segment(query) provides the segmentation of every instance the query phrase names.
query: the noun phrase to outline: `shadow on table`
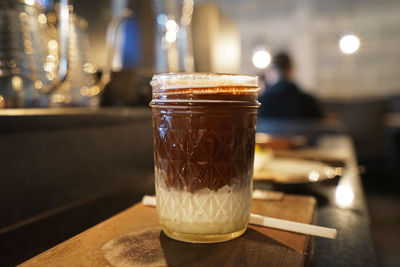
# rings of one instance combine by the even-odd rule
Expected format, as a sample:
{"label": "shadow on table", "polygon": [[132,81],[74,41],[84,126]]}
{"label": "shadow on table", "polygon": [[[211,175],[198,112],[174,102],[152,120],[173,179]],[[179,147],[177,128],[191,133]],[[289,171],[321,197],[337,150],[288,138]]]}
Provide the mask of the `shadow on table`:
{"label": "shadow on table", "polygon": [[168,237],[162,232],[160,234],[160,240],[162,249],[168,266],[301,266],[303,261],[303,254],[292,249],[253,229],[249,228],[243,236],[231,241],[211,244],[203,244],[187,243],[174,240]]}

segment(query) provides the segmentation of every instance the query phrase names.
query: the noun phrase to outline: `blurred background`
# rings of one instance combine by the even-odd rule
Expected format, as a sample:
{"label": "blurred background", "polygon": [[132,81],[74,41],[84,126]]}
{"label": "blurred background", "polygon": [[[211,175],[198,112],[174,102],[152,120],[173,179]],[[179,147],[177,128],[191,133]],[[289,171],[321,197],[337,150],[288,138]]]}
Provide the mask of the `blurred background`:
{"label": "blurred background", "polygon": [[[254,74],[259,76],[262,92],[268,89],[274,55],[283,51],[289,54],[293,61],[293,79],[305,93],[314,96],[324,114],[323,122],[317,126],[319,132],[345,134],[351,137],[354,143],[371,218],[372,235],[379,263],[383,266],[399,266],[400,237],[400,45],[400,2],[395,0],[282,0],[278,1],[266,0],[124,0],[70,1],[66,18],[60,17],[64,8],[56,1],[44,0],[6,1],[0,2],[0,109],[1,148],[0,154],[2,174],[3,206],[1,212],[13,214],[0,224],[0,234],[30,234],[32,230],[16,232],[18,222],[28,225],[27,219],[43,211],[71,203],[82,196],[89,197],[85,211],[91,209],[93,182],[88,181],[86,187],[76,186],[87,177],[104,177],[104,183],[97,184],[101,197],[108,206],[108,213],[94,213],[90,222],[82,217],[80,226],[73,229],[67,229],[52,243],[43,241],[42,250],[125,208],[132,203],[130,192],[116,200],[106,200],[109,194],[107,181],[119,167],[119,172],[134,161],[137,166],[152,171],[152,152],[142,145],[130,147],[136,154],[128,151],[125,144],[134,138],[142,138],[152,122],[147,114],[130,117],[133,108],[146,114],[151,97],[150,81],[153,74],[164,72],[212,72]],[[54,177],[59,177],[58,185],[50,185],[51,190],[61,191],[60,196],[49,201],[32,196],[32,205],[37,205],[37,209],[27,206],[26,201],[15,197],[19,183],[28,185],[22,192],[28,200],[32,184],[38,181],[48,185]],[[120,175],[113,192],[121,189],[132,175],[144,175],[136,169]],[[267,128],[271,133],[284,131],[288,134],[302,134],[310,128]],[[146,192],[151,192],[152,183],[146,180],[131,186],[142,188],[135,198]],[[111,126],[100,134],[95,129],[104,125]],[[109,164],[109,176],[100,166],[104,163]],[[81,157],[71,162],[71,153],[80,153]],[[18,205],[19,201],[24,202],[18,212],[10,208]],[[69,26],[66,34],[62,25],[64,19]],[[28,170],[19,170],[20,164],[26,164]],[[98,147],[111,139],[111,143],[104,148]],[[125,122],[134,123],[134,127],[125,126]],[[119,155],[115,159],[109,151],[113,151]],[[51,131],[59,133],[58,138],[51,135]],[[33,256],[35,252],[27,252],[25,257]],[[142,159],[136,155],[144,150]],[[63,182],[63,178],[74,177]],[[69,207],[63,206],[66,213]]]}

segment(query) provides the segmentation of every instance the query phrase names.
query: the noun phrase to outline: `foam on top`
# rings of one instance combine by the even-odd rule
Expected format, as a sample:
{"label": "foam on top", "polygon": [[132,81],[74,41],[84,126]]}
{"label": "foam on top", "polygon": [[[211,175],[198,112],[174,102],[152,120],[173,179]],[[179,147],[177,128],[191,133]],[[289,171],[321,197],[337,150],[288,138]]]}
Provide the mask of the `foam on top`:
{"label": "foam on top", "polygon": [[253,88],[253,90],[258,91],[258,77],[253,75],[220,74],[208,73],[167,73],[163,74],[154,75],[150,84],[153,88],[153,92],[158,92],[175,89],[194,88],[208,88],[231,87],[235,87],[235,90],[238,90],[238,87],[242,89],[247,91],[249,88]]}

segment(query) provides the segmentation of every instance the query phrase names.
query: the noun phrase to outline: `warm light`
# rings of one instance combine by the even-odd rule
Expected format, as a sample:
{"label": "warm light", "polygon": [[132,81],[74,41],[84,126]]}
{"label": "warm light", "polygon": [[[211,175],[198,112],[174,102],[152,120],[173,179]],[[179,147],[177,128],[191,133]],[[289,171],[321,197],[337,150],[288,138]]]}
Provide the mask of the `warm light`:
{"label": "warm light", "polygon": [[11,82],[12,86],[15,91],[20,91],[22,89],[23,85],[23,81],[21,77],[17,76],[13,76],[11,80]]}
{"label": "warm light", "polygon": [[52,24],[55,24],[57,20],[57,16],[53,13],[48,13],[47,18],[48,22]]}
{"label": "warm light", "polygon": [[167,30],[165,37],[167,42],[171,43],[176,41],[177,37],[177,33],[179,29],[179,27],[177,23],[173,19],[169,19],[165,24],[165,26]]}
{"label": "warm light", "polygon": [[55,62],[56,58],[52,55],[48,55],[47,57],[47,61],[50,62]]}
{"label": "warm light", "polygon": [[171,43],[175,41],[177,37],[177,36],[176,32],[171,31],[167,31],[166,36],[165,35],[167,42]]}
{"label": "warm light", "polygon": [[42,82],[40,80],[36,80],[34,83],[34,85],[35,89],[39,89],[38,90],[42,88],[43,86]]}
{"label": "warm light", "polygon": [[180,20],[181,24],[185,25],[189,25],[190,24],[193,12],[194,1],[192,0],[184,0],[183,5],[182,12],[182,16]]}
{"label": "warm light", "polygon": [[80,90],[80,94],[83,96],[87,96],[89,93],[89,88],[85,86],[86,87],[82,87]]}
{"label": "warm light", "polygon": [[352,54],[356,52],[359,49],[360,45],[360,41],[358,37],[354,35],[345,35],[347,36],[343,36],[340,40],[339,45],[341,51],[346,54]]}
{"label": "warm light", "polygon": [[352,189],[349,185],[339,185],[336,190],[335,197],[337,205],[341,207],[348,207],[353,203],[354,197],[354,193]]}
{"label": "warm light", "polygon": [[263,50],[259,50],[253,54],[252,61],[255,67],[262,69],[267,67],[270,63],[271,61],[271,57],[269,53],[267,51]]}
{"label": "warm light", "polygon": [[24,47],[27,48],[32,48],[32,42],[29,40],[24,40],[23,44],[24,42]]}
{"label": "warm light", "polygon": [[192,15],[193,11],[193,9],[194,1],[192,0],[184,0],[182,11],[183,14],[188,16]]}
{"label": "warm light", "polygon": [[3,97],[0,95],[0,108],[5,108],[6,104],[5,106],[5,101]]}
{"label": "warm light", "polygon": [[25,0],[25,4],[30,5],[30,6],[34,5],[35,1],[36,0]]}
{"label": "warm light", "polygon": [[53,103],[61,103],[65,100],[65,96],[62,94],[53,94],[51,98]]}
{"label": "warm light", "polygon": [[92,86],[90,89],[90,95],[93,96],[94,96],[100,93],[100,89],[99,87],[95,85],[96,86]]}
{"label": "warm light", "polygon": [[55,68],[55,64],[52,62],[45,62],[44,65],[44,70],[47,72],[53,72]]}
{"label": "warm light", "polygon": [[320,177],[320,175],[318,171],[314,170],[310,171],[310,172],[308,177],[309,181],[314,182],[318,181]]}
{"label": "warm light", "polygon": [[26,21],[28,17],[28,16],[25,12],[21,12],[19,15],[20,20],[22,21]]}
{"label": "warm light", "polygon": [[7,66],[11,68],[15,68],[16,66],[16,64],[14,60],[10,60],[7,64]]}
{"label": "warm light", "polygon": [[53,50],[57,49],[58,45],[57,41],[52,39],[53,40],[49,40],[48,44],[48,48],[52,50]]}
{"label": "warm light", "polygon": [[179,28],[178,24],[174,21],[176,20],[169,19],[166,23],[165,26],[167,30],[167,31],[174,32],[178,32]]}
{"label": "warm light", "polygon": [[223,18],[223,30],[218,30],[218,34],[216,34],[215,38],[210,47],[212,56],[210,69],[214,72],[231,73],[237,73],[240,68],[241,54],[241,49],[240,34],[236,23],[232,20],[228,18]]}
{"label": "warm light", "polygon": [[185,16],[181,18],[181,24],[184,25],[189,25],[191,22],[191,17],[189,16]]}
{"label": "warm light", "polygon": [[47,18],[45,14],[42,13],[38,15],[38,22],[41,24],[46,24],[47,20]]}
{"label": "warm light", "polygon": [[331,178],[329,179],[336,177],[334,176],[338,175],[337,170],[336,172],[335,168],[333,168],[329,167],[325,169],[325,175],[329,178]]}

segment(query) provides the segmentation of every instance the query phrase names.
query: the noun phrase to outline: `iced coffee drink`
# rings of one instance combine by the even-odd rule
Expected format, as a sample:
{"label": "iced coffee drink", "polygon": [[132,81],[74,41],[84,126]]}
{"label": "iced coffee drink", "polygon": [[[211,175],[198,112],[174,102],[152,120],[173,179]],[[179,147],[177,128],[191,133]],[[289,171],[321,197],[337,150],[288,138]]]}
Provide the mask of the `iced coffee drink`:
{"label": "iced coffee drink", "polygon": [[232,239],[242,234],[246,229],[250,217],[256,118],[259,104],[257,100],[258,81],[256,76],[199,73],[195,74],[165,74],[155,75],[151,83],[153,90],[153,98],[151,103],[153,118],[155,178],[157,209],[160,223],[166,235],[178,240],[193,242],[217,242]]}

